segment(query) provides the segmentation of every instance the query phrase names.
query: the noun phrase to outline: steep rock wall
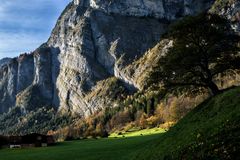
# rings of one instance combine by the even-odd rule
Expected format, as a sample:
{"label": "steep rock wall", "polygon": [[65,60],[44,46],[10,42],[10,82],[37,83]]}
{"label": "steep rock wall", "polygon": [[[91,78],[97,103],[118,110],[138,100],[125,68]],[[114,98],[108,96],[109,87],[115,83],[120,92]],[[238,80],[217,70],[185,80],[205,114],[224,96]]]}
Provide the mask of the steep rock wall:
{"label": "steep rock wall", "polygon": [[[54,78],[56,79],[57,72],[59,67],[55,66],[59,63],[54,59],[58,56],[54,55],[60,53],[54,49],[45,46],[41,47],[32,53],[30,54],[23,54],[16,58],[11,59],[11,60],[0,68],[0,113],[8,111],[11,107],[17,106],[20,104],[15,100],[20,99],[24,99],[26,94],[22,94],[24,93],[32,87],[35,86],[38,88],[38,92],[41,97],[45,100],[47,104],[54,104],[56,95],[55,85]],[[21,107],[28,107],[29,103],[36,103],[31,101],[27,102],[21,103]],[[35,107],[41,107],[40,105]]]}

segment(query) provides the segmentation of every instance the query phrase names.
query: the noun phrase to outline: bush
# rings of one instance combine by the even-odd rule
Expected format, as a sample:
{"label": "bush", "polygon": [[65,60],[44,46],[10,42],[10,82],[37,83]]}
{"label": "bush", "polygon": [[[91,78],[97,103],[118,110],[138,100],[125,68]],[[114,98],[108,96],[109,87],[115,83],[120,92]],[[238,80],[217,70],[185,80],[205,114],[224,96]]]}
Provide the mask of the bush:
{"label": "bush", "polygon": [[113,116],[111,120],[110,121],[111,126],[112,128],[116,128],[116,127],[118,128],[123,127],[126,123],[131,122],[131,118],[130,113],[128,109],[124,109],[126,110],[120,112]]}

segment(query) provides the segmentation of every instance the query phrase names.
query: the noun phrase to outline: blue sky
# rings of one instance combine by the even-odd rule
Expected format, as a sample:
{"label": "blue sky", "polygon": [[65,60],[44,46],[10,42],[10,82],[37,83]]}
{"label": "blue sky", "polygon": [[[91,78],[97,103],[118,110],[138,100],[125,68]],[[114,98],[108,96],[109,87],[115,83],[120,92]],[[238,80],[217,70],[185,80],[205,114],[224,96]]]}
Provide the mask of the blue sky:
{"label": "blue sky", "polygon": [[17,56],[21,53],[33,51],[35,49],[40,45],[45,42],[46,42],[58,18],[63,10],[66,6],[71,0],[0,0],[0,59],[6,57],[13,57]]}

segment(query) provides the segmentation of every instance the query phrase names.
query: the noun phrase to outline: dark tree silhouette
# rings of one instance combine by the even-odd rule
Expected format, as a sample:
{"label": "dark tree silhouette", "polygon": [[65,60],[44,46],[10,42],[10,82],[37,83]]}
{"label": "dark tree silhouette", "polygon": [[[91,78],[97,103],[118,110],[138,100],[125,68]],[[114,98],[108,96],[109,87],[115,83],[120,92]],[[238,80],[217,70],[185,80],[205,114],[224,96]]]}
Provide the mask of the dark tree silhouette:
{"label": "dark tree silhouette", "polygon": [[193,88],[209,88],[214,96],[220,92],[218,87],[214,81],[214,77],[220,73],[224,73],[230,69],[234,69],[239,68],[240,62],[238,44],[240,40],[239,36],[233,31],[229,22],[225,19],[217,15],[207,14],[202,14],[194,17],[188,17],[174,24],[170,30],[166,35],[167,39],[173,40],[173,45],[165,56],[161,58],[153,73],[151,73],[151,78],[155,81],[162,81],[167,88],[183,87],[188,89]]}

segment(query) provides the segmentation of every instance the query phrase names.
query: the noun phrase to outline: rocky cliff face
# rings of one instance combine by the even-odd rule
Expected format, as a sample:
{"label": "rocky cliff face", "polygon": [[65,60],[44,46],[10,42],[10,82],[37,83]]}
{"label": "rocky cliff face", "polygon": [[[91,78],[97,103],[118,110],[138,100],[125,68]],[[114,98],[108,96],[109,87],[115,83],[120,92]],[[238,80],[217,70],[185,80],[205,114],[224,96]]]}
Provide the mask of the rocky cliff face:
{"label": "rocky cliff face", "polygon": [[[210,5],[213,0],[111,0],[75,0],[69,4],[60,17],[47,43],[43,45],[31,54],[25,54],[11,60],[11,62],[0,67],[0,113],[5,112],[11,107],[18,106],[25,110],[29,110],[46,105],[50,105],[54,106],[61,111],[70,111],[81,116],[86,116],[104,107],[112,105],[118,95],[127,93],[141,88],[141,84],[124,69],[142,57],[149,49],[154,47],[160,40],[162,35],[167,29],[169,24],[172,21],[189,14],[195,14],[206,10]],[[107,87],[109,83],[113,88]],[[134,76],[140,76],[138,73]],[[142,73],[143,69],[138,72]]]}

